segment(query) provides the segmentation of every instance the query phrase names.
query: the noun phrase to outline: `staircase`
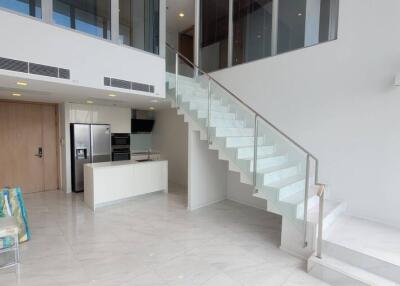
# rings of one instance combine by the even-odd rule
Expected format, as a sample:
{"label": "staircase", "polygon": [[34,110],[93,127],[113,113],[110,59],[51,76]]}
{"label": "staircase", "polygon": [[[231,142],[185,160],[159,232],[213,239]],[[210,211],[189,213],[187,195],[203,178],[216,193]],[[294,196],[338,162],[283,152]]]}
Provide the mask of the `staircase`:
{"label": "staircase", "polygon": [[281,248],[298,256],[306,258],[310,257],[316,249],[317,234],[317,226],[321,218],[325,223],[325,227],[332,221],[334,217],[344,209],[344,205],[339,203],[325,200],[325,210],[321,212],[318,204],[322,198],[316,194],[319,190],[318,177],[318,160],[309,152],[269,122],[212,78],[194,66],[191,62],[171,48],[167,46],[166,64],[167,68],[166,79],[167,96],[171,103],[192,129],[200,132],[200,139],[208,141],[210,149],[218,151],[219,159],[228,161],[229,170],[240,173],[240,182],[254,186],[254,196],[266,200],[266,210],[282,216],[282,225]]}

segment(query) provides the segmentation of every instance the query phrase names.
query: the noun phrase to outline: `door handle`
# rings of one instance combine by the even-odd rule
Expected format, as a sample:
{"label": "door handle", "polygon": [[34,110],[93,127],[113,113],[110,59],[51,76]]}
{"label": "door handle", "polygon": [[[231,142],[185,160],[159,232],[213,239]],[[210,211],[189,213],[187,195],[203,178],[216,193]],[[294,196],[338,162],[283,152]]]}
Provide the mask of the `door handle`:
{"label": "door handle", "polygon": [[38,158],[42,158],[43,156],[43,148],[41,147],[38,148],[38,153],[33,156],[37,156]]}

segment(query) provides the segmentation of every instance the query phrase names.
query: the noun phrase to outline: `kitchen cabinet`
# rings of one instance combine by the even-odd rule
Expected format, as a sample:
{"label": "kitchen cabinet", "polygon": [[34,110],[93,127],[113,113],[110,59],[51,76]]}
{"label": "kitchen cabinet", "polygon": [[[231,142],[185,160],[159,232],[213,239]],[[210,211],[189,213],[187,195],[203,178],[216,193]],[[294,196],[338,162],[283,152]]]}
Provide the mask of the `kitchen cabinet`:
{"label": "kitchen cabinet", "polygon": [[70,106],[70,123],[102,124],[111,124],[111,133],[130,133],[131,129],[131,109],[122,107],[106,106],[83,104],[79,104],[72,103]]}

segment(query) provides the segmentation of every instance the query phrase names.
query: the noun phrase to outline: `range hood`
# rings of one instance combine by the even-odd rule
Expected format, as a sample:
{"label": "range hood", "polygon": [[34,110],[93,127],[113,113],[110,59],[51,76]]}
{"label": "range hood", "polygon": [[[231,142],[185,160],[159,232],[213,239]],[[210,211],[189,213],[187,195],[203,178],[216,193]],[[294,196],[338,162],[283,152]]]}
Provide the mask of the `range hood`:
{"label": "range hood", "polygon": [[151,133],[154,125],[154,120],[152,119],[131,119],[131,133]]}
{"label": "range hood", "polygon": [[150,133],[152,132],[155,120],[154,119],[154,112],[149,111],[145,110],[132,110],[131,128],[131,132],[132,134],[141,133]]}

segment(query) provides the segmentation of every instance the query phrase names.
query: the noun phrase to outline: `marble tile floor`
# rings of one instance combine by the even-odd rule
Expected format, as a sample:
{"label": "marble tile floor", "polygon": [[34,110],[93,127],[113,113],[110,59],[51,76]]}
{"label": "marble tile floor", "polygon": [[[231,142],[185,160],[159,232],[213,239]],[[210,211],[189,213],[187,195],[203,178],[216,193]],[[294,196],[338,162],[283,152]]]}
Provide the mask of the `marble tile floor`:
{"label": "marble tile floor", "polygon": [[186,209],[186,195],[180,188],[170,187],[170,194],[158,193],[144,196],[115,205],[99,209],[95,214],[85,207],[82,194],[65,194],[59,191],[41,193],[29,195],[25,197],[32,234],[32,240],[21,245],[21,262],[19,276],[15,275],[14,269],[0,270],[0,285],[15,286],[13,285],[45,286],[49,285],[66,286],[96,285],[103,286],[153,285],[228,286],[248,285],[253,286],[265,285],[272,286],[277,285],[292,286],[296,285],[319,286],[328,285],[308,275],[305,271],[305,262],[279,250],[280,228],[280,217],[269,213],[229,201],[225,201],[191,212]]}
{"label": "marble tile floor", "polygon": [[346,215],[341,215],[327,231],[325,235],[325,240],[348,248],[373,257],[377,258],[395,265],[400,266],[400,229],[367,220]]}

